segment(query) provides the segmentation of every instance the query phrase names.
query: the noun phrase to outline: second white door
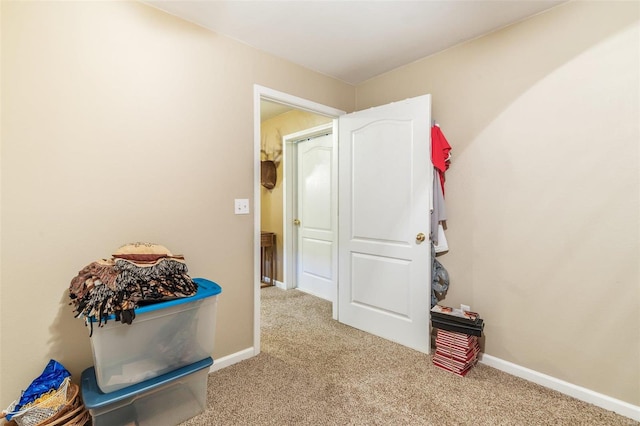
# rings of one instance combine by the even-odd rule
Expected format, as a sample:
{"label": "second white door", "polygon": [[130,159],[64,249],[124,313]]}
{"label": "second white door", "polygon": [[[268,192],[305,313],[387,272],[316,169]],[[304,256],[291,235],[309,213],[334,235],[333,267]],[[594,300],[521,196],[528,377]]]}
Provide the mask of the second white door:
{"label": "second white door", "polygon": [[335,230],[336,226],[333,213],[335,198],[332,194],[334,186],[333,153],[333,134],[326,134],[297,143],[297,215],[296,220],[297,230],[297,285],[298,289],[327,300],[333,301],[335,297],[335,277],[334,258],[337,254],[335,244]]}

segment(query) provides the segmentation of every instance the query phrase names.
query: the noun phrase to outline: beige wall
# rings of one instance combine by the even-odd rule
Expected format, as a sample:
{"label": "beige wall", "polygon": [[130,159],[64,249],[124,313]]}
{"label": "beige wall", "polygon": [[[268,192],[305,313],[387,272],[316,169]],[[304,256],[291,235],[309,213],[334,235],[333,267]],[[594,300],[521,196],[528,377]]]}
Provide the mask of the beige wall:
{"label": "beige wall", "polygon": [[81,371],[92,364],[88,331],[81,320],[73,318],[66,291],[70,281],[86,264],[109,255],[119,246],[130,241],[154,241],[185,255],[192,277],[209,277],[221,285],[215,355],[216,359],[253,346],[253,216],[233,215],[233,198],[253,198],[253,84],[258,84],[343,110],[353,110],[355,88],[293,65],[136,2],[1,2],[2,59],[1,192],[0,407],[7,407],[52,358],[64,363],[78,379]]}
{"label": "beige wall", "polygon": [[638,2],[571,2],[527,21],[428,58],[369,81],[357,87],[357,110],[427,93],[433,94],[433,113],[453,147],[453,159],[446,181],[449,253],[439,258],[448,270],[452,282],[445,303],[455,306],[468,303],[485,318],[486,353],[639,406],[640,402],[640,284],[639,265],[640,215],[639,150],[640,47]]}
{"label": "beige wall", "polygon": [[[261,122],[261,139],[268,153],[282,152],[282,137],[333,121],[331,118],[299,110],[293,110]],[[271,191],[261,186],[261,226],[262,230],[276,233],[277,242],[276,273],[276,280],[283,282],[283,251],[284,247],[283,234],[283,164],[282,160],[277,167],[277,184]]]}

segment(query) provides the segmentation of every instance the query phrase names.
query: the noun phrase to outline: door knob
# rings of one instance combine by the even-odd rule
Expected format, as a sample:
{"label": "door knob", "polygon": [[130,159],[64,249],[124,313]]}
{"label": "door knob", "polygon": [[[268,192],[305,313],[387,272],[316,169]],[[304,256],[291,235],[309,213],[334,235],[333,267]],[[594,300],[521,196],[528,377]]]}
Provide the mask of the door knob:
{"label": "door knob", "polygon": [[299,219],[295,219],[294,218],[293,223],[295,226],[299,226],[300,225],[300,221]]}
{"label": "door knob", "polygon": [[424,233],[418,233],[416,237],[416,240],[419,242],[424,242],[426,238],[426,237]]}

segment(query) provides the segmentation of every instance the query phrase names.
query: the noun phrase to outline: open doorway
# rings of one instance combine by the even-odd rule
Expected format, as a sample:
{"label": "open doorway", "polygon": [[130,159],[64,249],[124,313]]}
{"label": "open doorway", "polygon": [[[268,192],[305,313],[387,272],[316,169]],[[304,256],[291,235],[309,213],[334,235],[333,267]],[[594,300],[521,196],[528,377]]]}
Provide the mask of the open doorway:
{"label": "open doorway", "polygon": [[[279,188],[277,172],[275,181],[266,186],[262,185],[262,162],[265,160],[274,162],[277,170],[283,157],[282,141],[282,137],[300,130],[314,127],[323,122],[328,123],[344,113],[343,111],[270,89],[255,85],[254,90],[254,202],[255,210],[254,225],[254,355],[260,353],[260,289],[266,280],[272,284],[286,286],[277,279],[284,275],[284,266],[281,261],[273,278],[265,279],[261,246],[263,230],[275,234],[276,259],[284,260],[284,252],[285,242],[283,222],[284,204],[282,181]],[[284,114],[293,116],[293,125],[301,128],[288,127],[282,122],[274,122],[269,131],[271,134],[263,136],[262,122]],[[262,215],[265,209],[276,212],[274,215]],[[268,111],[273,111],[274,117],[267,115]],[[279,177],[284,176],[281,169]]]}
{"label": "open doorway", "polygon": [[292,208],[297,206],[297,153],[299,146],[304,145],[306,140],[314,136],[308,129],[329,128],[324,134],[331,133],[333,118],[263,100],[261,104],[261,186],[260,190],[261,206],[261,287],[273,285],[283,289],[289,289],[297,287],[296,277],[291,274],[292,259],[291,254],[291,236],[299,229],[303,229],[304,225],[297,221],[298,227],[291,226],[294,219],[298,218]]}

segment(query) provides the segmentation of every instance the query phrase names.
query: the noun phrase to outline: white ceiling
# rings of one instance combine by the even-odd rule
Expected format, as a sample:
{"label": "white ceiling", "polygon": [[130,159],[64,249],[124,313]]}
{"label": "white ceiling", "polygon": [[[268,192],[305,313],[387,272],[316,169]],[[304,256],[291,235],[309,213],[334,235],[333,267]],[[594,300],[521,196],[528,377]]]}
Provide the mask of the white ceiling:
{"label": "white ceiling", "polygon": [[532,0],[346,0],[232,1],[149,0],[144,2],[167,12],[264,51],[310,69],[354,85],[381,74],[532,16],[566,1]]}

